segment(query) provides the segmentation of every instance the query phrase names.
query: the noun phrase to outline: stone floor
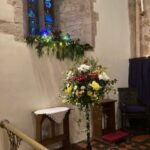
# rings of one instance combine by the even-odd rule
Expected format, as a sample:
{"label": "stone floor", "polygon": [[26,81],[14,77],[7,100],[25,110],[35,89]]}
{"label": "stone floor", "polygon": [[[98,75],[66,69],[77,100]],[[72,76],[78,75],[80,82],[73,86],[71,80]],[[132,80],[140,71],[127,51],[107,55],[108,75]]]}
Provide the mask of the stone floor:
{"label": "stone floor", "polygon": [[[126,141],[122,141],[118,143],[109,143],[105,141],[101,140],[99,141],[95,141],[97,140],[92,141],[92,150],[150,150],[150,134],[144,134],[146,135],[141,135],[131,136],[131,138],[130,139]],[[83,142],[80,142],[75,145],[74,144],[72,150],[86,150],[86,141],[81,141]]]}

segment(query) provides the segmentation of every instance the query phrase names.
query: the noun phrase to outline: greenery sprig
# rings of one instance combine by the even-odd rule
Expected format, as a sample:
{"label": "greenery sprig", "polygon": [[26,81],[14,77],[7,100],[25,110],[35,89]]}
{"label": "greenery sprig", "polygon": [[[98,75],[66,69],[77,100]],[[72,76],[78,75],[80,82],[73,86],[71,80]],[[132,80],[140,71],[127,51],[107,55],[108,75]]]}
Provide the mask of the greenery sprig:
{"label": "greenery sprig", "polygon": [[64,58],[70,58],[68,59],[74,60],[80,58],[84,56],[85,51],[93,49],[92,48],[92,46],[90,44],[86,43],[87,44],[82,44],[79,39],[75,40],[73,40],[69,34],[65,34],[58,30],[54,30],[56,31],[52,31],[49,35],[47,31],[45,31],[40,35],[34,35],[36,36],[30,35],[26,37],[26,41],[28,45],[35,46],[36,49],[39,57],[40,57],[44,54],[51,55],[49,54],[55,55],[57,59],[62,60],[66,59]]}

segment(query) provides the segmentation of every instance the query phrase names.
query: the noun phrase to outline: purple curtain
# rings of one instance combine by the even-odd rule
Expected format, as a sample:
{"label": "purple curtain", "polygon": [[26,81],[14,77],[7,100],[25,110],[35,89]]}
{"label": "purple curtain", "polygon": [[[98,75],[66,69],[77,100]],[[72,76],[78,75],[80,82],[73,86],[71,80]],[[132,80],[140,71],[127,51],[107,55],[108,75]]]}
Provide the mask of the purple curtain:
{"label": "purple curtain", "polygon": [[142,58],[137,58],[129,59],[129,87],[134,88],[136,88],[138,90],[138,94],[139,98],[146,106],[150,106],[150,57],[146,58],[147,57],[140,57]]}

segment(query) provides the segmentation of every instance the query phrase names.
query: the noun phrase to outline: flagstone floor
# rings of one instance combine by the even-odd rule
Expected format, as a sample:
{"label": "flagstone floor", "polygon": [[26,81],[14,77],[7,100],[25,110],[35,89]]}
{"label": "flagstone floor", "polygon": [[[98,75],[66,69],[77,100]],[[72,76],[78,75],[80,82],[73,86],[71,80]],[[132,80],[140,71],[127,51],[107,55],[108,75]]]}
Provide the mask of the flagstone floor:
{"label": "flagstone floor", "polygon": [[[129,140],[120,142],[115,144],[113,143],[109,143],[105,141],[95,141],[97,140],[92,141],[92,150],[150,150],[150,134],[146,134],[144,135],[140,135],[132,136]],[[72,150],[86,150],[86,141],[81,141],[83,142],[80,142],[75,145],[74,144]]]}

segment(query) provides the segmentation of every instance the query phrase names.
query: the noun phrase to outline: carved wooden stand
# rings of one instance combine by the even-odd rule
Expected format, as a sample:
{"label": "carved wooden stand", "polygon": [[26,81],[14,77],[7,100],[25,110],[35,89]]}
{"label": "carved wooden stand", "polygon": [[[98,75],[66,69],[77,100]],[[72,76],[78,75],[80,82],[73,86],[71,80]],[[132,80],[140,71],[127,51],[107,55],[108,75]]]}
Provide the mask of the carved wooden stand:
{"label": "carved wooden stand", "polygon": [[[70,144],[69,129],[69,119],[70,109],[66,114],[63,121],[63,134],[59,135],[56,135],[55,132],[55,128],[56,124],[54,120],[53,120],[48,116],[43,114],[39,115],[35,115],[36,117],[36,135],[37,141],[45,146],[49,146],[48,145],[56,143],[61,141],[62,143],[62,149],[65,150],[70,150],[71,148]],[[51,125],[51,130],[52,136],[45,139],[42,139],[42,125],[45,119],[48,119],[50,121]]]}
{"label": "carved wooden stand", "polygon": [[102,136],[105,134],[115,131],[115,104],[116,100],[110,99],[106,99],[104,100],[103,100],[100,104],[93,107],[92,112],[92,117],[93,139],[96,140],[101,140]]}

